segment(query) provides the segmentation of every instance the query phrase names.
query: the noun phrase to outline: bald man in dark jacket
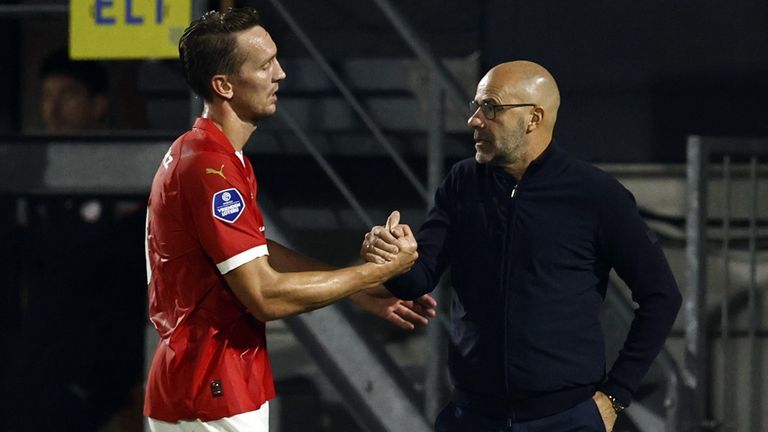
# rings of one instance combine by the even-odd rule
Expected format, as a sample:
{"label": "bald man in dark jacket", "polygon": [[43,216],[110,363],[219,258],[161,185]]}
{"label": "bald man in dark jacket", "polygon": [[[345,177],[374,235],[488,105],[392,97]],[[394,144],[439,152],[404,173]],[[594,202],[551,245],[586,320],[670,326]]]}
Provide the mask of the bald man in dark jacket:
{"label": "bald man in dark jacket", "polygon": [[[411,271],[389,281],[385,286],[400,299],[411,299],[433,290],[445,269],[449,268],[454,289],[449,366],[455,389],[453,400],[436,419],[436,431],[611,431],[619,411],[626,407],[668,335],[681,303],[681,296],[661,248],[639,215],[633,196],[618,181],[589,164],[573,159],[552,139],[561,97],[554,79],[542,66],[524,60],[494,66],[480,81],[472,106],[474,111],[467,123],[474,131],[476,157],[456,163],[436,192],[435,204],[417,235],[419,257]],[[639,305],[624,345],[613,367],[607,371],[599,314],[611,268],[615,270],[631,289],[633,300]],[[392,244],[405,225],[390,230],[375,226],[364,241],[361,255],[368,260],[382,259],[397,250]]]}

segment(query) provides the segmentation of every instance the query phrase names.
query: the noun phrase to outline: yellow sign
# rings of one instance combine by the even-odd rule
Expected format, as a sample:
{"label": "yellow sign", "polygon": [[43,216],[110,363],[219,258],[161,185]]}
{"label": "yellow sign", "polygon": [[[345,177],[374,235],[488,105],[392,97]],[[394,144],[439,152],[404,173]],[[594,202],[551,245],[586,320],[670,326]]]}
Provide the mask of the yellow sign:
{"label": "yellow sign", "polygon": [[178,58],[178,41],[191,19],[191,0],[70,0],[70,56],[74,59],[125,59]]}

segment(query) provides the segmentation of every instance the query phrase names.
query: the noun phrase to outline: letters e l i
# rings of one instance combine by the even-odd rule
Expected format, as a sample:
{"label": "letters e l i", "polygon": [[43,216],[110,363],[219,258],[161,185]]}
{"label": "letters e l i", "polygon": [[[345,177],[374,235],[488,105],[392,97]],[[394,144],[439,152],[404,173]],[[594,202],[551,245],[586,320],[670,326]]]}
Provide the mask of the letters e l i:
{"label": "letters e l i", "polygon": [[[95,0],[94,13],[96,24],[101,25],[114,25],[117,19],[113,16],[109,16],[105,13],[114,8],[114,0]],[[125,0],[125,23],[129,25],[140,25],[144,23],[144,17],[135,13],[133,6],[134,0]],[[164,16],[164,0],[155,0],[155,24],[162,24]]]}

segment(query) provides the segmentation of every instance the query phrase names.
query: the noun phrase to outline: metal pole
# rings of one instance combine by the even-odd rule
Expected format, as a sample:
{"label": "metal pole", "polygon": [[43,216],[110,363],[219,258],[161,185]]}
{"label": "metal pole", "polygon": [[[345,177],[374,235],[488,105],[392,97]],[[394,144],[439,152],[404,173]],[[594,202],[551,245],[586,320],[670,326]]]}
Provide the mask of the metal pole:
{"label": "metal pole", "polygon": [[434,195],[444,175],[444,153],[442,143],[444,137],[445,125],[445,94],[437,82],[435,73],[430,73],[431,100],[435,103],[433,103],[429,113],[428,147],[427,151],[428,165],[427,169],[428,179],[428,188],[430,196],[429,207],[433,204]]}
{"label": "metal pole", "polygon": [[315,311],[301,314],[283,320],[341,395],[344,403],[358,422],[369,432],[430,432],[432,428],[413,402],[408,379],[402,375],[379,343],[366,339],[344,315],[339,305],[332,305]]}
{"label": "metal pole", "polygon": [[[351,414],[367,432],[403,431],[416,432],[428,432],[432,429],[417,407],[412,384],[402,373],[382,345],[360,330],[344,311],[344,305],[336,303],[314,311],[297,315],[284,319],[286,325],[334,387]],[[262,206],[265,224],[270,228],[270,237],[289,247],[294,243],[291,234],[280,229],[283,225],[278,214],[270,213],[268,209],[273,208],[268,197],[262,195],[258,200],[267,202]],[[270,406],[270,410],[275,412],[274,418],[279,418],[279,406]],[[270,431],[279,431],[279,425],[270,421]],[[316,429],[322,429],[318,424]]]}
{"label": "metal pole", "polygon": [[368,114],[361,104],[319,51],[311,40],[304,32],[286,8],[281,4],[280,0],[270,0],[273,6],[283,17],[296,36],[302,43],[329,78],[339,90],[347,101],[363,122],[369,129],[376,139],[389,154],[395,163],[425,201],[429,202],[429,196],[425,188],[395,149],[372,118]]}
{"label": "metal pole", "polygon": [[730,275],[730,242],[731,234],[730,229],[731,207],[731,163],[730,155],[725,155],[722,169],[723,181],[723,200],[722,228],[723,234],[722,252],[723,260],[723,284],[721,300],[721,364],[722,386],[720,397],[723,410],[723,423],[725,430],[729,430],[729,426],[735,419],[733,413],[734,409],[732,392],[733,386],[733,374],[734,368],[728,361],[732,354],[731,350],[729,305],[731,280]]}
{"label": "metal pole", "polygon": [[[428,351],[425,375],[425,416],[431,420],[435,419],[448,397],[447,356],[447,334],[443,326],[434,324],[427,327],[427,335]],[[445,100],[444,93],[437,80],[434,73],[430,73],[431,98],[434,102],[430,111],[428,138],[428,185],[431,199],[429,203],[433,204],[434,195],[442,179],[444,171],[444,155],[442,143],[445,126]],[[442,280],[433,293],[438,303],[444,305],[448,304],[448,287]],[[443,306],[442,311],[446,311],[449,309]]]}
{"label": "metal pole", "polygon": [[748,431],[753,432],[759,432],[762,412],[760,406],[760,393],[762,384],[759,378],[760,358],[759,348],[757,344],[756,333],[758,324],[757,305],[757,280],[756,276],[757,268],[757,240],[758,194],[757,167],[757,157],[753,155],[750,159],[750,178],[752,203],[749,221],[749,278],[747,316],[748,323],[747,338],[749,354],[749,374],[750,380],[747,390],[747,399],[750,409],[747,417]]}
{"label": "metal pole", "polygon": [[687,290],[684,304],[686,345],[685,345],[683,378],[687,393],[686,404],[690,405],[682,410],[683,415],[688,415],[688,419],[683,418],[683,431],[699,430],[706,418],[706,411],[708,396],[706,364],[707,366],[706,301],[706,249],[707,193],[706,164],[709,155],[698,136],[689,136],[687,146],[687,199],[686,232]]}
{"label": "metal pole", "polygon": [[423,43],[409,24],[392,4],[389,0],[373,0],[377,5],[393,24],[396,30],[419,58],[431,68],[436,74],[451,101],[459,114],[466,111],[465,105],[469,100],[452,74],[439,60],[435,58],[430,49]]}
{"label": "metal pole", "polygon": [[285,109],[278,110],[278,115],[291,129],[305,146],[318,163],[345,198],[350,205],[364,223],[366,228],[374,226],[373,220],[364,209],[346,184],[335,171],[318,149],[314,145],[309,138]]}

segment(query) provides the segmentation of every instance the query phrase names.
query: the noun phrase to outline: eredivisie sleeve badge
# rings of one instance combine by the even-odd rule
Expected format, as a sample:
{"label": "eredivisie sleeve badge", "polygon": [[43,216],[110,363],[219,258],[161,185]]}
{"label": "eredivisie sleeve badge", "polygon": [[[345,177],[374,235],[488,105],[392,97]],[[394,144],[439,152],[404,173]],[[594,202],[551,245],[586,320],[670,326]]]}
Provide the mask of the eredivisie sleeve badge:
{"label": "eredivisie sleeve badge", "polygon": [[214,217],[228,223],[234,223],[242,214],[246,206],[245,201],[239,191],[235,188],[230,188],[214,193],[212,200],[212,213]]}

